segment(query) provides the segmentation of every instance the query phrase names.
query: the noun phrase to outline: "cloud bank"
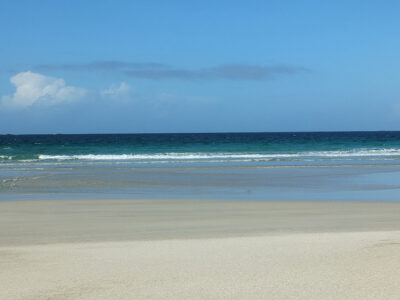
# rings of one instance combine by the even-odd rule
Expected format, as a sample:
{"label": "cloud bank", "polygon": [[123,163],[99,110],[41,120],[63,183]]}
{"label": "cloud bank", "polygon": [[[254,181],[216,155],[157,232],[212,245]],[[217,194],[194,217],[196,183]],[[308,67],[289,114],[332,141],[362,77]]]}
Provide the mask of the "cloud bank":
{"label": "cloud bank", "polygon": [[37,65],[34,69],[45,71],[57,70],[76,71],[113,71],[117,70],[138,69],[153,69],[151,68],[159,69],[168,68],[168,66],[163,64],[153,62],[137,63],[133,62],[111,61],[99,61],[95,62],[79,64],[45,64]]}
{"label": "cloud bank", "polygon": [[249,80],[256,81],[272,79],[279,75],[287,75],[300,73],[310,71],[306,68],[286,65],[275,65],[269,66],[245,64],[232,64],[220,65],[208,68],[196,69],[179,68],[155,62],[140,63],[116,61],[100,61],[83,64],[38,65],[36,68],[43,70],[86,71],[108,71],[119,72],[131,77],[154,80],[174,79],[189,80],[213,80],[217,79],[232,80]]}
{"label": "cloud bank", "polygon": [[133,91],[132,87],[124,81],[118,85],[112,85],[105,89],[98,91],[91,91],[84,88],[76,87],[67,85],[64,79],[60,78],[56,78],[28,71],[19,73],[10,78],[10,82],[14,85],[16,89],[13,95],[3,96],[1,103],[3,107],[15,109],[22,109],[31,107],[35,105],[50,106],[66,103],[74,102],[90,98],[94,100],[99,98],[108,100],[129,99],[132,97]]}
{"label": "cloud bank", "polygon": [[249,65],[233,64],[231,65],[223,65],[206,69],[196,70],[185,69],[163,68],[157,68],[125,71],[126,74],[132,77],[158,80],[165,79],[176,79],[199,80],[211,80],[215,79],[236,80],[266,80],[271,79],[278,75],[298,73],[306,69],[287,66],[263,66]]}
{"label": "cloud bank", "polygon": [[19,108],[24,108],[29,107],[37,103],[40,103],[46,105],[52,105],[81,99],[86,96],[87,92],[85,89],[71,86],[67,86],[65,81],[60,78],[55,78],[28,71],[26,72],[21,72],[10,78],[10,82],[17,88],[13,95],[2,97],[2,104],[8,107]]}

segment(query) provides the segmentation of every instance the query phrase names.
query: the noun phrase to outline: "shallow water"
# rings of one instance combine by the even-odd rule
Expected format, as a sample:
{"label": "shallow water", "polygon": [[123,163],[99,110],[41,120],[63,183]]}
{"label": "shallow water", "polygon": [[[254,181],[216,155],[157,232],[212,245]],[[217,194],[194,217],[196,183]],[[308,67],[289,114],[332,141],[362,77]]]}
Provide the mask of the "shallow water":
{"label": "shallow water", "polygon": [[271,133],[193,134],[117,135],[76,135],[0,136],[0,200],[28,198],[89,197],[172,198],[193,198],[275,200],[368,201],[400,201],[400,132],[346,132],[342,133]]}

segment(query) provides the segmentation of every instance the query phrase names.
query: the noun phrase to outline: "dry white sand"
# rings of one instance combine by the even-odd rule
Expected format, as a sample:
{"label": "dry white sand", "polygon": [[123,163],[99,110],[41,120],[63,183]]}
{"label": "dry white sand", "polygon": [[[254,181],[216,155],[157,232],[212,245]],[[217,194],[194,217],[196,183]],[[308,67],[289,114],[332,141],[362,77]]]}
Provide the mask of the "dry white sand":
{"label": "dry white sand", "polygon": [[0,299],[400,299],[400,204],[387,203],[237,202],[150,200],[55,200],[51,201],[25,201],[0,203]]}

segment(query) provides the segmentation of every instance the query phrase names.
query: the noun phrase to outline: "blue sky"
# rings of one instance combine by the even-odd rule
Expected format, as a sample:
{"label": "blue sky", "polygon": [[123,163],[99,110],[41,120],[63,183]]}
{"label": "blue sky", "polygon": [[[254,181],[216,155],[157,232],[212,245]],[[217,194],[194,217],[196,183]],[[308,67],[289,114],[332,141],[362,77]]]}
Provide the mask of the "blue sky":
{"label": "blue sky", "polygon": [[85,133],[267,131],[396,130],[400,130],[400,4],[396,1],[247,1],[121,1],[3,1],[0,6],[0,133]]}

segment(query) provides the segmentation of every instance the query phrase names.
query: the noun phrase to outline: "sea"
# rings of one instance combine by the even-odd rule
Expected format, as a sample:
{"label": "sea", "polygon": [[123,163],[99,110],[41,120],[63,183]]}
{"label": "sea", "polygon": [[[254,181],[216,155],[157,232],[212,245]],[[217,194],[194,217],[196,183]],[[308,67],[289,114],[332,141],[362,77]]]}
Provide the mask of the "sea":
{"label": "sea", "polygon": [[272,200],[285,201],[400,201],[400,132],[290,132],[139,134],[65,134],[43,135],[0,135],[0,201],[31,199],[87,198],[155,198],[192,199]]}

